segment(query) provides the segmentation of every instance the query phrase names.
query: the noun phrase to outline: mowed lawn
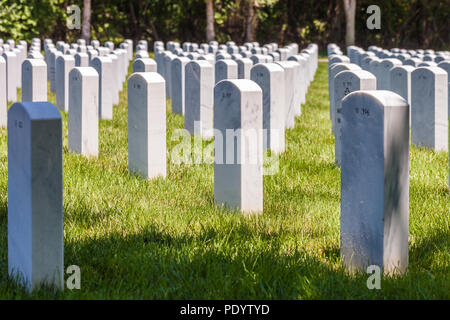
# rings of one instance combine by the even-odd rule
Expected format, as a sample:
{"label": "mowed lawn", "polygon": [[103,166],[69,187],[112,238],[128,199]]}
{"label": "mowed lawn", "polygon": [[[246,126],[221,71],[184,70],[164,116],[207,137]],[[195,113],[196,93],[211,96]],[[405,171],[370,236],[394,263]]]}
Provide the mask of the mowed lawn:
{"label": "mowed lawn", "polygon": [[[342,266],[339,254],[340,192],[340,169],[334,165],[334,143],[328,109],[327,62],[320,62],[315,78],[308,91],[307,100],[294,128],[286,132],[287,150],[280,158],[278,174],[264,177],[264,214],[257,216],[245,216],[214,204],[213,187],[213,164],[173,164],[168,157],[168,177],[147,181],[129,174],[127,160],[127,94],[125,82],[118,107],[114,106],[114,121],[100,121],[99,157],[91,160],[67,151],[67,114],[63,113],[64,159],[64,266],[77,265],[81,268],[81,289],[55,293],[49,289],[42,289],[31,295],[7,277],[7,144],[6,129],[1,129],[0,148],[0,299],[292,299],[450,299],[449,263],[450,259],[450,195],[448,189],[448,152],[435,152],[412,147],[410,153],[410,190],[409,269],[405,276],[383,277],[380,290],[369,290],[366,285],[368,274],[349,275]],[[167,136],[168,156],[178,141],[171,141],[172,131],[184,127],[183,116],[171,114],[168,102],[167,113]],[[49,94],[49,100],[55,104],[55,95]]]}

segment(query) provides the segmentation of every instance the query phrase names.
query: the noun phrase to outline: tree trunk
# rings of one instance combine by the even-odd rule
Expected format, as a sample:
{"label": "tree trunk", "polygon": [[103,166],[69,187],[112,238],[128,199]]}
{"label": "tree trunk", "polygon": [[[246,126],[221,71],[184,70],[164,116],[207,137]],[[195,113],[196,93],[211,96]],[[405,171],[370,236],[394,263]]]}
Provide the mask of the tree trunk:
{"label": "tree trunk", "polygon": [[84,0],[83,3],[83,12],[82,31],[82,37],[86,42],[86,44],[88,44],[90,40],[90,30],[91,10],[91,0]]}
{"label": "tree trunk", "polygon": [[256,21],[255,8],[257,5],[257,0],[247,0],[248,3],[247,14],[246,42],[253,42],[254,40],[254,36],[256,25]]}
{"label": "tree trunk", "polygon": [[343,0],[346,22],[346,37],[345,35],[346,46],[354,45],[355,43],[355,20],[356,4],[356,0]]}
{"label": "tree trunk", "polygon": [[207,21],[206,30],[206,40],[208,43],[215,40],[214,21],[214,15],[213,0],[206,0],[206,23]]}

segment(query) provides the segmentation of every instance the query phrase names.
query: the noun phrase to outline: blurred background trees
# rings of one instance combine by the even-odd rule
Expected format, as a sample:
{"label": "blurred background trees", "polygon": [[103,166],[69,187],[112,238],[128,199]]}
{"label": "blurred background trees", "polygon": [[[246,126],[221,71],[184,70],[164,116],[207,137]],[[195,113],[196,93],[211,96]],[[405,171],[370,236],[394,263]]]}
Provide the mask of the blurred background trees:
{"label": "blurred background trees", "polygon": [[[213,39],[223,43],[231,39],[239,44],[252,39],[263,43],[274,41],[283,44],[295,42],[302,46],[314,41],[323,49],[325,44],[332,42],[344,46],[346,38],[345,0],[97,0],[93,1],[79,0],[0,0],[0,38],[24,39],[29,40],[34,37],[60,39],[70,42],[82,37],[103,41],[111,40],[117,42],[127,38],[135,40],[141,39],[166,41],[170,40],[204,42]],[[365,47],[373,44],[386,47],[450,49],[450,26],[449,22],[450,0],[351,0],[356,3],[355,12],[354,44]],[[82,11],[82,21],[88,21],[84,3],[90,3],[90,28],[70,31],[66,25],[66,8],[71,5],[78,5]],[[366,28],[367,6],[377,4],[381,9],[381,30],[370,30]]]}

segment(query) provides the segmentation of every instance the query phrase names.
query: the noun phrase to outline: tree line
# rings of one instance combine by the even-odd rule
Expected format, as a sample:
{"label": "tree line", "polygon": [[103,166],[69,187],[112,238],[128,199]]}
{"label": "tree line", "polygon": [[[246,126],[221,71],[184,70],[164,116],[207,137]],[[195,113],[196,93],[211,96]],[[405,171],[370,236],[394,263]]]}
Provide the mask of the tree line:
{"label": "tree line", "polygon": [[[206,42],[214,39],[222,43],[230,40],[240,43],[247,41],[257,41],[261,43],[274,42],[284,44],[295,42],[302,46],[315,41],[323,50],[327,43],[334,42],[341,46],[352,43],[364,47],[374,44],[385,47],[450,49],[449,21],[450,1],[432,0],[237,0],[0,0],[0,38],[30,40],[34,37],[59,39],[71,42],[82,37],[86,39],[97,39],[103,42],[108,40],[119,42],[127,38],[135,40],[144,39],[148,40]],[[369,15],[366,11],[370,5],[378,5],[381,10],[381,28],[371,30],[365,25]],[[67,26],[67,6],[76,5],[81,9],[81,28],[70,30]]]}

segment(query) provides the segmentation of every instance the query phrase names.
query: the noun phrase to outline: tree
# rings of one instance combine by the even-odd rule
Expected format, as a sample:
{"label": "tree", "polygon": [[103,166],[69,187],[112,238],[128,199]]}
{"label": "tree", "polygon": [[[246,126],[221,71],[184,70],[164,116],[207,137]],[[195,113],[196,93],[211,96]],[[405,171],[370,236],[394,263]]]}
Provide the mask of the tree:
{"label": "tree", "polygon": [[206,0],[206,40],[209,44],[209,42],[215,40],[214,21],[214,15],[213,0]]}
{"label": "tree", "polygon": [[247,9],[246,34],[246,41],[248,42],[252,42],[254,41],[254,37],[257,21],[255,11],[255,7],[259,6],[258,5],[257,0],[247,0],[248,5]]}
{"label": "tree", "polygon": [[355,20],[356,4],[356,0],[343,0],[346,22],[346,33],[345,38],[346,46],[354,45],[355,41]]}
{"label": "tree", "polygon": [[82,39],[84,39],[88,44],[90,40],[90,30],[91,10],[91,0],[84,0],[83,5],[83,12],[82,31]]}

